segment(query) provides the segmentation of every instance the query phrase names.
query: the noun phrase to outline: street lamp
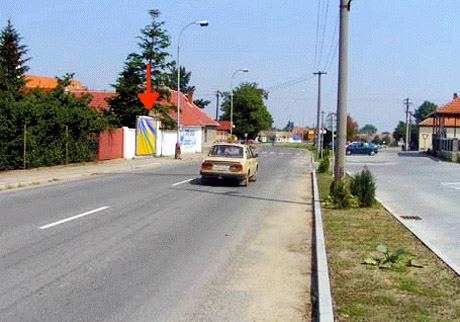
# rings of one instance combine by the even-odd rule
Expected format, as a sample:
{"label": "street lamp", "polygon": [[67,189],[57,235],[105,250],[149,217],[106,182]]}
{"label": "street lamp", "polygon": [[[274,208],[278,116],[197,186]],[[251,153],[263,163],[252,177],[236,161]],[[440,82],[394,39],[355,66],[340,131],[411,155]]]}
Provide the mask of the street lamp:
{"label": "street lamp", "polygon": [[176,159],[180,158],[181,151],[180,142],[180,42],[181,36],[185,29],[190,26],[193,25],[198,25],[202,27],[205,27],[209,25],[209,21],[195,21],[197,22],[192,22],[184,26],[180,32],[178,37],[177,54],[177,72],[178,76],[177,83],[177,139],[175,153],[175,157]]}
{"label": "street lamp", "polygon": [[231,102],[230,121],[230,133],[232,136],[233,130],[233,79],[237,72],[249,72],[249,69],[245,68],[243,69],[239,69],[234,71],[231,78],[231,84],[230,88]]}

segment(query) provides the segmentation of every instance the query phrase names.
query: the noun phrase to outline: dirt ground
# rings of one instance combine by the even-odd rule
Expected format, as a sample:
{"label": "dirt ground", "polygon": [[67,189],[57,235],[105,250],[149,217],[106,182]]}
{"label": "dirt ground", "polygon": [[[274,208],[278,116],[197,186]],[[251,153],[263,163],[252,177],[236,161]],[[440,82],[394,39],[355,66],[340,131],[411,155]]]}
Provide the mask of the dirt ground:
{"label": "dirt ground", "polygon": [[306,187],[311,187],[310,178],[304,176],[300,176],[292,179],[296,187],[290,191],[295,193],[285,199],[292,200],[298,200],[299,203],[287,203],[267,206],[264,210],[265,219],[258,233],[248,244],[244,252],[245,259],[241,264],[238,275],[230,282],[230,289],[252,292],[254,296],[246,305],[248,321],[311,321],[310,283],[311,273],[311,236],[312,226],[311,195]]}

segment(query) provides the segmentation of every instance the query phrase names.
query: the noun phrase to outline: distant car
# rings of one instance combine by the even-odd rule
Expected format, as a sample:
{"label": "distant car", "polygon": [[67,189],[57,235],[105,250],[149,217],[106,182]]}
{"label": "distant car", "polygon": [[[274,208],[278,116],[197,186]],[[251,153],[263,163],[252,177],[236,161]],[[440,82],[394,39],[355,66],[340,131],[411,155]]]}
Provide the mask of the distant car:
{"label": "distant car", "polygon": [[378,148],[375,144],[363,142],[353,142],[346,147],[346,153],[347,155],[356,154],[365,154],[374,155],[378,152]]}
{"label": "distant car", "polygon": [[249,147],[248,145],[236,143],[217,143],[212,146],[208,155],[202,162],[200,172],[202,183],[207,183],[209,179],[226,179],[237,180],[241,185],[246,186],[248,185],[248,181],[256,181],[258,174],[258,153]]}

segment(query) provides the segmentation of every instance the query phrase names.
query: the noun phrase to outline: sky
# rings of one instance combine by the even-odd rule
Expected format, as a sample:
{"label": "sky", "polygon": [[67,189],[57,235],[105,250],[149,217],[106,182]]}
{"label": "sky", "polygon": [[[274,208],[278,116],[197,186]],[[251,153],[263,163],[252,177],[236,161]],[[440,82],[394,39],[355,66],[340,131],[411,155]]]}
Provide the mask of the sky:
{"label": "sky", "polygon": [[[92,89],[111,90],[129,53],[139,52],[137,37],[141,28],[150,23],[148,10],[157,9],[161,12],[160,19],[171,38],[170,60],[176,60],[178,35],[183,27],[192,21],[209,20],[209,27],[189,26],[181,37],[181,64],[192,73],[191,82],[196,88],[194,98],[210,99],[211,103],[205,110],[211,117],[215,117],[217,90],[230,91],[231,75],[236,70],[248,67],[249,73],[237,73],[234,78],[235,87],[242,82],[255,82],[270,93],[265,103],[277,127],[284,127],[290,120],[297,126],[312,126],[316,125],[318,77],[312,74],[320,70],[327,72],[322,78],[322,109],[327,113],[336,111],[338,74],[337,56],[339,0],[149,0],[92,1],[50,0],[2,0],[0,4],[0,28],[4,28],[9,18],[22,37],[22,43],[28,47],[30,74],[54,77],[70,72],[85,86]],[[460,0],[429,1],[425,0],[354,0],[349,13],[349,46],[348,113],[361,127],[368,123],[376,126],[379,132],[393,131],[399,121],[405,119],[403,100],[407,97],[411,99],[413,111],[426,100],[442,105],[452,100],[453,93],[460,92],[460,23],[458,16]]]}

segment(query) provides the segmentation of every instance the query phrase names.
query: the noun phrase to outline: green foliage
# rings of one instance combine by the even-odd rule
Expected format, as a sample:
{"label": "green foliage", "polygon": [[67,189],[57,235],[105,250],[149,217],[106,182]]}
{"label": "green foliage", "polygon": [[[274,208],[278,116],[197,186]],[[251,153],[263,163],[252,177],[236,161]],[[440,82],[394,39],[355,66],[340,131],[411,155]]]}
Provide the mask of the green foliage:
{"label": "green foliage", "polygon": [[[255,139],[260,131],[268,129],[274,121],[264,104],[263,99],[268,99],[268,92],[258,87],[257,83],[243,83],[234,90],[233,105],[233,120],[235,127],[233,131],[240,138],[244,137],[244,133],[248,133],[248,139]],[[223,120],[230,120],[230,115],[231,105],[229,96],[224,96],[225,101],[222,106],[222,110],[224,113],[221,118]]]}
{"label": "green foliage", "polygon": [[[144,28],[140,30],[141,35],[137,38],[141,40],[138,44],[142,53],[132,53],[128,55],[123,70],[120,74],[114,87],[117,93],[117,95],[108,100],[112,112],[119,120],[120,125],[134,128],[136,121],[136,116],[148,115],[149,111],[144,106],[138,97],[137,94],[145,91],[146,71],[146,65],[150,63],[152,81],[151,81],[152,89],[160,94],[159,99],[169,98],[169,92],[161,87],[168,83],[168,75],[165,70],[171,67],[171,63],[167,63],[166,60],[169,55],[166,50],[170,43],[169,36],[166,31],[162,29],[163,22],[158,21],[159,14],[159,10],[150,10],[149,13],[153,21]],[[150,113],[163,115],[169,108],[154,104]],[[162,123],[169,124],[166,116],[160,116]]]}
{"label": "green foliage", "polygon": [[[185,94],[196,91],[195,90],[195,86],[188,85],[190,84],[191,75],[191,72],[187,72],[184,66],[181,65],[180,72],[180,91]],[[168,81],[167,85],[171,88],[177,90],[177,69],[176,62],[171,62],[172,66],[170,66],[170,73],[166,76],[168,77]]]}
{"label": "green foliage", "polygon": [[358,203],[360,207],[372,207],[375,203],[375,195],[376,185],[375,180],[370,172],[366,166],[361,172],[354,175],[351,180],[350,189],[352,194],[358,198]]}
{"label": "green foliage", "polygon": [[58,79],[58,86],[53,91],[42,91],[38,89],[25,93],[19,100],[13,100],[11,92],[0,91],[0,107],[2,111],[0,125],[0,170],[5,170],[19,168],[23,166],[24,157],[23,153],[24,147],[24,137],[26,144],[26,167],[35,167],[61,164],[66,161],[66,146],[68,151],[68,162],[75,162],[92,161],[95,157],[97,146],[97,134],[108,126],[102,113],[88,107],[89,95],[78,98],[73,93],[68,93],[64,89],[71,81],[73,75],[67,75],[62,79]]}
{"label": "green foliage", "polygon": [[31,58],[24,58],[28,51],[26,46],[20,44],[21,38],[13,26],[10,20],[8,20],[7,25],[2,31],[0,35],[0,90],[11,90],[16,98],[19,94],[18,90],[22,88],[26,83],[22,77],[29,67],[24,64]]}
{"label": "green foliage", "polygon": [[398,249],[394,251],[390,251],[386,246],[382,244],[377,244],[376,249],[380,255],[378,256],[373,256],[369,255],[364,259],[363,264],[369,265],[376,266],[380,268],[391,269],[394,271],[403,271],[406,266],[421,268],[424,267],[418,261],[412,258],[405,260],[404,257],[406,255],[406,251],[402,248],[398,248]]}
{"label": "green foliage", "polygon": [[350,192],[349,186],[346,180],[334,180],[331,184],[330,189],[330,193],[328,194],[332,197],[332,201],[337,208],[342,209],[347,209],[351,207],[353,202],[353,198],[351,193]]}
{"label": "green foliage", "polygon": [[329,171],[330,164],[330,160],[328,156],[326,156],[321,159],[319,164],[318,171],[320,173],[325,173]]}
{"label": "green foliage", "polygon": [[203,109],[208,105],[212,102],[211,101],[202,99],[196,99],[198,100],[194,100],[193,103],[197,105],[199,108]]}
{"label": "green foliage", "polygon": [[427,116],[435,111],[438,106],[434,103],[427,101],[425,101],[415,110],[414,115],[415,119],[417,124],[424,120]]}
{"label": "green foliage", "polygon": [[377,128],[373,125],[369,124],[366,124],[365,126],[360,129],[360,133],[373,135],[377,133]]}

